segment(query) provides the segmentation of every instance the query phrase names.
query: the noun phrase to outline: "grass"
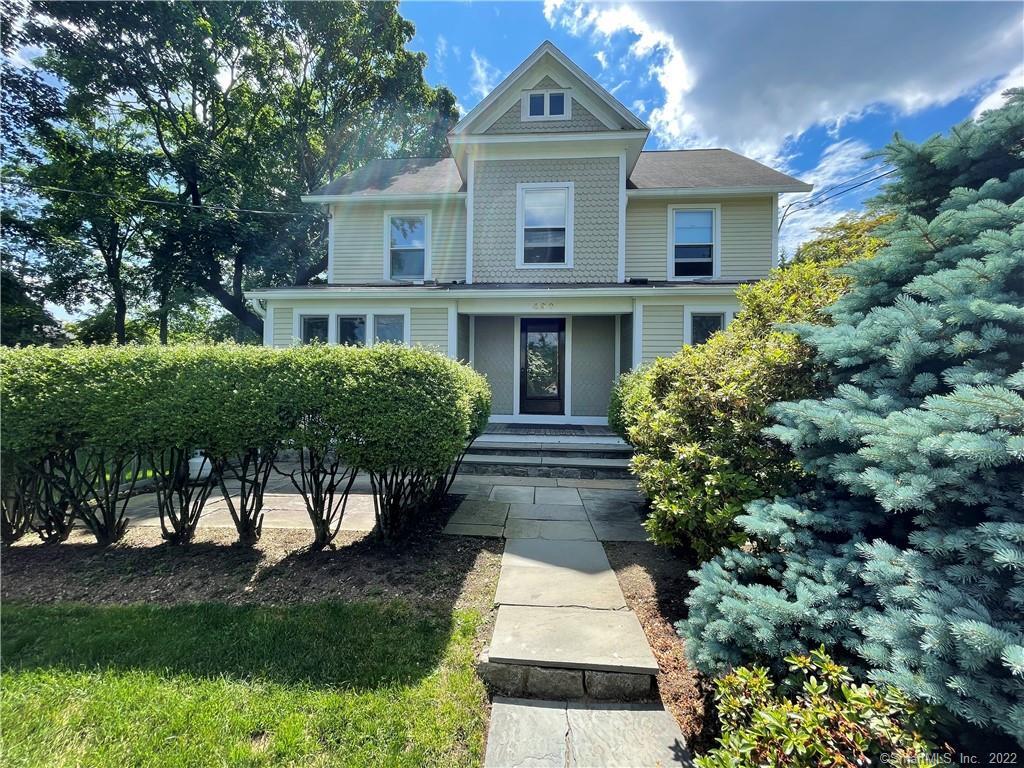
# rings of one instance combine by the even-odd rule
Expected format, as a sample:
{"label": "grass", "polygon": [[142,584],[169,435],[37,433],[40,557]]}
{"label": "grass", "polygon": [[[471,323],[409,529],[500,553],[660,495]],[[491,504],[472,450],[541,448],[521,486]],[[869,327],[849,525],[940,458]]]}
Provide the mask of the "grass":
{"label": "grass", "polygon": [[479,764],[483,742],[485,694],[473,670],[473,637],[482,617],[476,612],[426,613],[397,602],[240,607],[213,603],[168,607],[5,604],[3,610],[0,752],[5,766],[281,766],[458,766]]}

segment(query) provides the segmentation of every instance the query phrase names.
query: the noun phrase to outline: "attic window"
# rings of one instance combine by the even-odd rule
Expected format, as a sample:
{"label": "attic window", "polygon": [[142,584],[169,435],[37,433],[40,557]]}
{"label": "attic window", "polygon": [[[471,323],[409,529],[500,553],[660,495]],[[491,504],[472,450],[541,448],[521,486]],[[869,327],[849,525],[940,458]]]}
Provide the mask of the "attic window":
{"label": "attic window", "polygon": [[522,119],[526,121],[563,120],[571,118],[571,100],[564,90],[534,90],[524,94],[522,102]]}

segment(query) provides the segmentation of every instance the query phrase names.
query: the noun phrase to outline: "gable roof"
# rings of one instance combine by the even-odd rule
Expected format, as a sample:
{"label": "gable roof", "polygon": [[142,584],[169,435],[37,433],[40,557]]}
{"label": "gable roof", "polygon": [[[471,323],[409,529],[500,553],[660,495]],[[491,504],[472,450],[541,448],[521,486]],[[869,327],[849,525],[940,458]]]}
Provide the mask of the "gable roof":
{"label": "gable roof", "polygon": [[689,189],[730,190],[746,188],[762,190],[769,189],[776,191],[810,191],[811,186],[754,160],[725,149],[694,149],[686,150],[642,151],[627,181],[627,190]]}
{"label": "gable roof", "polygon": [[449,194],[465,191],[465,186],[454,160],[449,158],[408,158],[372,160],[365,165],[336,179],[303,197],[303,201],[316,202],[322,198],[351,197],[407,196]]}
{"label": "gable roof", "polygon": [[550,56],[577,78],[612,110],[620,116],[625,124],[636,130],[648,130],[648,126],[552,43],[546,39],[539,47],[481,101],[451,130],[450,134],[458,135],[467,132],[468,127],[473,123],[501,98],[514,84],[545,56]]}

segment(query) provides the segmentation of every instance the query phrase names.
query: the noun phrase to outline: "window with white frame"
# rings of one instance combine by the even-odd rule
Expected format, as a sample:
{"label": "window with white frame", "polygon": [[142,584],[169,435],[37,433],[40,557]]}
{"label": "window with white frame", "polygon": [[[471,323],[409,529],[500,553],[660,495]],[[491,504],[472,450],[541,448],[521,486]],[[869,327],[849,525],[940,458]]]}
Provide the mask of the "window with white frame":
{"label": "window with white frame", "polygon": [[717,239],[719,210],[714,207],[679,206],[669,208],[669,279],[683,279],[715,276],[718,244]]}
{"label": "window with white frame", "polygon": [[561,183],[518,184],[517,219],[517,266],[523,268],[556,267],[572,267],[573,213],[573,186],[571,182]]}
{"label": "window with white frame", "polygon": [[562,120],[571,119],[571,100],[568,93],[563,90],[534,90],[524,94],[522,101],[522,119],[526,121],[549,120]]}
{"label": "window with white frame", "polygon": [[300,326],[301,338],[303,344],[310,344],[315,342],[324,343],[328,343],[329,325],[329,317],[326,315],[311,315],[302,317]]}
{"label": "window with white frame", "polygon": [[690,314],[690,343],[695,345],[704,343],[716,332],[724,330],[726,323],[726,316],[724,312],[695,312]]}
{"label": "window with white frame", "polygon": [[387,275],[390,280],[425,280],[429,270],[429,216],[425,213],[404,213],[387,215],[388,244],[387,255]]}
{"label": "window with white frame", "polygon": [[405,316],[400,314],[388,315],[374,315],[374,343],[383,342],[402,344],[405,340]]}
{"label": "window with white frame", "polygon": [[337,319],[337,344],[355,346],[365,346],[366,342],[366,316],[362,315],[339,315]]}

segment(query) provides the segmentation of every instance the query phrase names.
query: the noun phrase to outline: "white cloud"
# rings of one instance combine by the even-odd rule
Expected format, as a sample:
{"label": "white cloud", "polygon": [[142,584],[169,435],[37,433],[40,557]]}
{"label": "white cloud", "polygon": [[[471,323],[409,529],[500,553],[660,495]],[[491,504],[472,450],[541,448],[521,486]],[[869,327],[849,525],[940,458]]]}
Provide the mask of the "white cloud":
{"label": "white cloud", "polygon": [[603,69],[607,68],[607,55],[604,50],[599,50],[594,54],[594,58],[597,60],[601,67]]}
{"label": "white cloud", "polygon": [[976,118],[986,111],[998,108],[1006,101],[1002,93],[1011,88],[1024,88],[1024,64],[1021,64],[1005,77],[998,81],[991,91],[979,101],[972,113],[972,117]]}
{"label": "white cloud", "polygon": [[881,105],[905,114],[946,103],[975,91],[979,85],[1003,77],[1021,62],[1024,15],[1015,3],[658,3],[614,5],[576,0],[546,0],[544,10],[548,22],[580,37],[589,37],[603,50],[625,45],[625,54],[616,57],[658,85],[657,103],[647,117],[655,138],[663,147],[727,146],[771,164],[784,166],[793,143],[812,126],[825,126],[837,137],[843,124]]}
{"label": "white cloud", "polygon": [[474,48],[471,52],[472,70],[470,81],[470,86],[474,95],[481,99],[491,92],[500,80],[500,71],[485,58],[480,56]]}
{"label": "white cloud", "polygon": [[448,42],[446,38],[443,34],[438,34],[435,43],[435,56],[439,64],[443,62],[447,56],[448,52]]}

